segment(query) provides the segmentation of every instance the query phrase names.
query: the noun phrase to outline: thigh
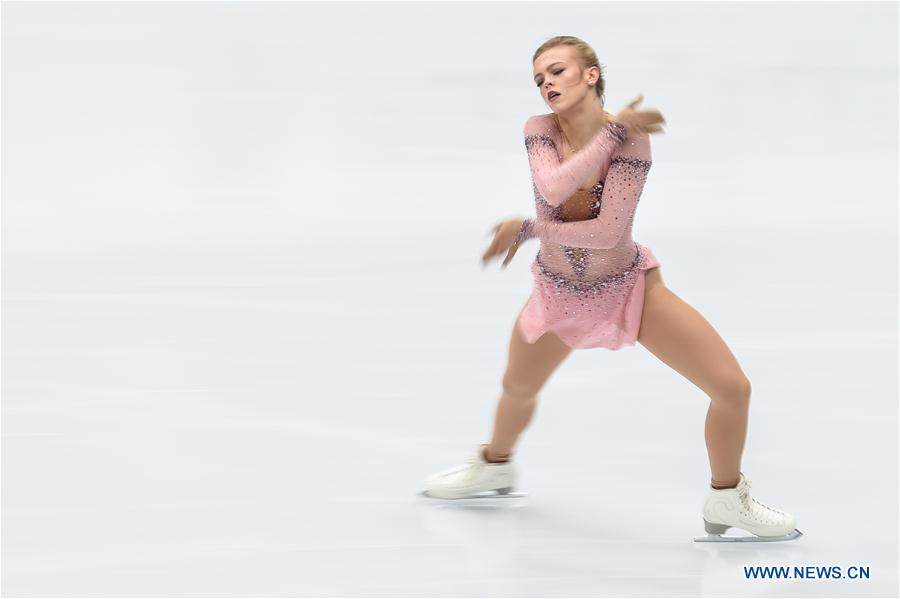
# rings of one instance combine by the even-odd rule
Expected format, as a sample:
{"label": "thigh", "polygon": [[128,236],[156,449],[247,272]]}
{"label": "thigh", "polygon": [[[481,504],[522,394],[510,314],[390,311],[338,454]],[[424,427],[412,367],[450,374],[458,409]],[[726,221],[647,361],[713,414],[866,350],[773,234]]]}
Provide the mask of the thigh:
{"label": "thigh", "polygon": [[714,328],[702,315],[663,284],[657,268],[647,270],[644,304],[638,341],[659,359],[681,374],[709,395],[728,394],[748,383],[734,355]]}
{"label": "thigh", "polygon": [[545,333],[533,344],[527,342],[518,326],[521,310],[515,321],[509,344],[509,352],[507,368],[504,374],[504,386],[517,389],[527,394],[533,394],[540,390],[553,372],[571,352],[572,348],[562,341],[557,335],[550,331]]}

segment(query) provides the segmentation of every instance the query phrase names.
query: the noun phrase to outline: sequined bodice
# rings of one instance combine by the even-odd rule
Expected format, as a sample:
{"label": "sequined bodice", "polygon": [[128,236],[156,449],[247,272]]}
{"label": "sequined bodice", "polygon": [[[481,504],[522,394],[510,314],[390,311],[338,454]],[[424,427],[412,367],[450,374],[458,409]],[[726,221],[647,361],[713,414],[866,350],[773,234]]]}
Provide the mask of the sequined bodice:
{"label": "sequined bodice", "polygon": [[[632,239],[631,232],[637,196],[632,203],[619,201],[623,191],[636,191],[638,196],[650,164],[640,153],[630,156],[623,152],[621,146],[602,159],[595,161],[591,168],[570,171],[574,181],[600,180],[588,190],[573,187],[564,200],[555,205],[546,199],[539,188],[540,177],[533,177],[533,188],[538,221],[546,228],[553,227],[559,231],[554,240],[542,237],[537,262],[547,274],[572,280],[573,284],[589,283],[612,278],[633,268],[638,257],[638,246]],[[552,124],[556,121],[549,120],[537,122],[543,125],[543,130],[527,132],[525,139],[533,174],[541,175],[555,164],[562,168],[580,165],[567,163],[578,158],[577,154],[563,162],[557,141],[558,129]],[[565,233],[568,225],[577,221],[595,221],[598,226],[618,227],[622,234],[612,247],[604,248],[581,247],[575,243],[585,237],[572,234],[570,240]],[[604,188],[611,175],[616,179],[614,192],[620,197],[611,198]],[[599,222],[605,199],[612,200],[604,216],[610,223]],[[576,222],[577,227],[592,226],[589,222]],[[632,140],[625,140],[625,144],[634,144]]]}

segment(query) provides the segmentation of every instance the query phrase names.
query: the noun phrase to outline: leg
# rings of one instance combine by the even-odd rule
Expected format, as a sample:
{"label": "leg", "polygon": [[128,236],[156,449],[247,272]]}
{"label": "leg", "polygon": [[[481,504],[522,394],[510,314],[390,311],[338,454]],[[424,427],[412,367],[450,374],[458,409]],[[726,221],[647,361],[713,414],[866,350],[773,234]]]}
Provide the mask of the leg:
{"label": "leg", "polygon": [[741,456],[745,443],[751,387],[749,381],[729,348],[708,321],[696,310],[668,289],[661,280],[657,267],[646,272],[645,298],[638,341],[661,360],[684,376],[707,394],[711,400],[705,424],[705,436],[712,474],[712,482],[717,486],[733,486],[739,480]]}
{"label": "leg", "polygon": [[517,316],[510,339],[508,364],[502,382],[502,393],[497,406],[492,440],[487,449],[487,459],[501,459],[509,455],[519,436],[531,420],[535,407],[537,394],[553,372],[573,350],[550,331],[546,333],[533,344],[527,343],[519,329]]}

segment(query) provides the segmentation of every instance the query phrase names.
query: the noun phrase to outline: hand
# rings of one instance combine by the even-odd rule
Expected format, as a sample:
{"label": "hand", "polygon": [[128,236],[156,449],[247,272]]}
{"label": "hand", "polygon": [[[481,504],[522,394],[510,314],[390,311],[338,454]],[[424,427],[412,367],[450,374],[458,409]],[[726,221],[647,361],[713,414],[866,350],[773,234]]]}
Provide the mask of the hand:
{"label": "hand", "polygon": [[507,254],[502,263],[502,267],[506,268],[522,243],[515,242],[524,219],[518,218],[514,218],[499,223],[492,228],[490,232],[494,232],[494,237],[491,244],[484,253],[482,257],[482,267],[484,268],[489,260],[493,257],[507,250]]}
{"label": "hand", "polygon": [[660,123],[665,124],[665,120],[661,113],[657,110],[637,110],[637,106],[643,99],[643,94],[638,94],[640,95],[631,102],[616,115],[611,119],[621,124],[626,128],[628,137],[636,137],[644,134],[655,133],[662,131]]}

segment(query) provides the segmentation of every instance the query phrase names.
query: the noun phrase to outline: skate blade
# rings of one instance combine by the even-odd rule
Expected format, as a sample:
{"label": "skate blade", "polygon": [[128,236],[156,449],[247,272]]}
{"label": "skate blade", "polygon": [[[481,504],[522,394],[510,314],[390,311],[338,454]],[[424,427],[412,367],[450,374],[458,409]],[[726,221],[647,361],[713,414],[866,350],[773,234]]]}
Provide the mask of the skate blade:
{"label": "skate blade", "polygon": [[473,499],[515,499],[527,497],[527,493],[510,491],[504,492],[488,491],[457,498],[446,498],[429,495],[427,491],[424,490],[419,492],[419,495],[427,498],[448,501],[453,501]]}
{"label": "skate blade", "polygon": [[694,537],[694,542],[761,542],[784,541],[793,540],[798,538],[804,534],[798,528],[790,533],[784,535],[769,537],[764,537],[755,535],[745,536],[726,536],[719,534],[714,534],[710,533],[705,536]]}

